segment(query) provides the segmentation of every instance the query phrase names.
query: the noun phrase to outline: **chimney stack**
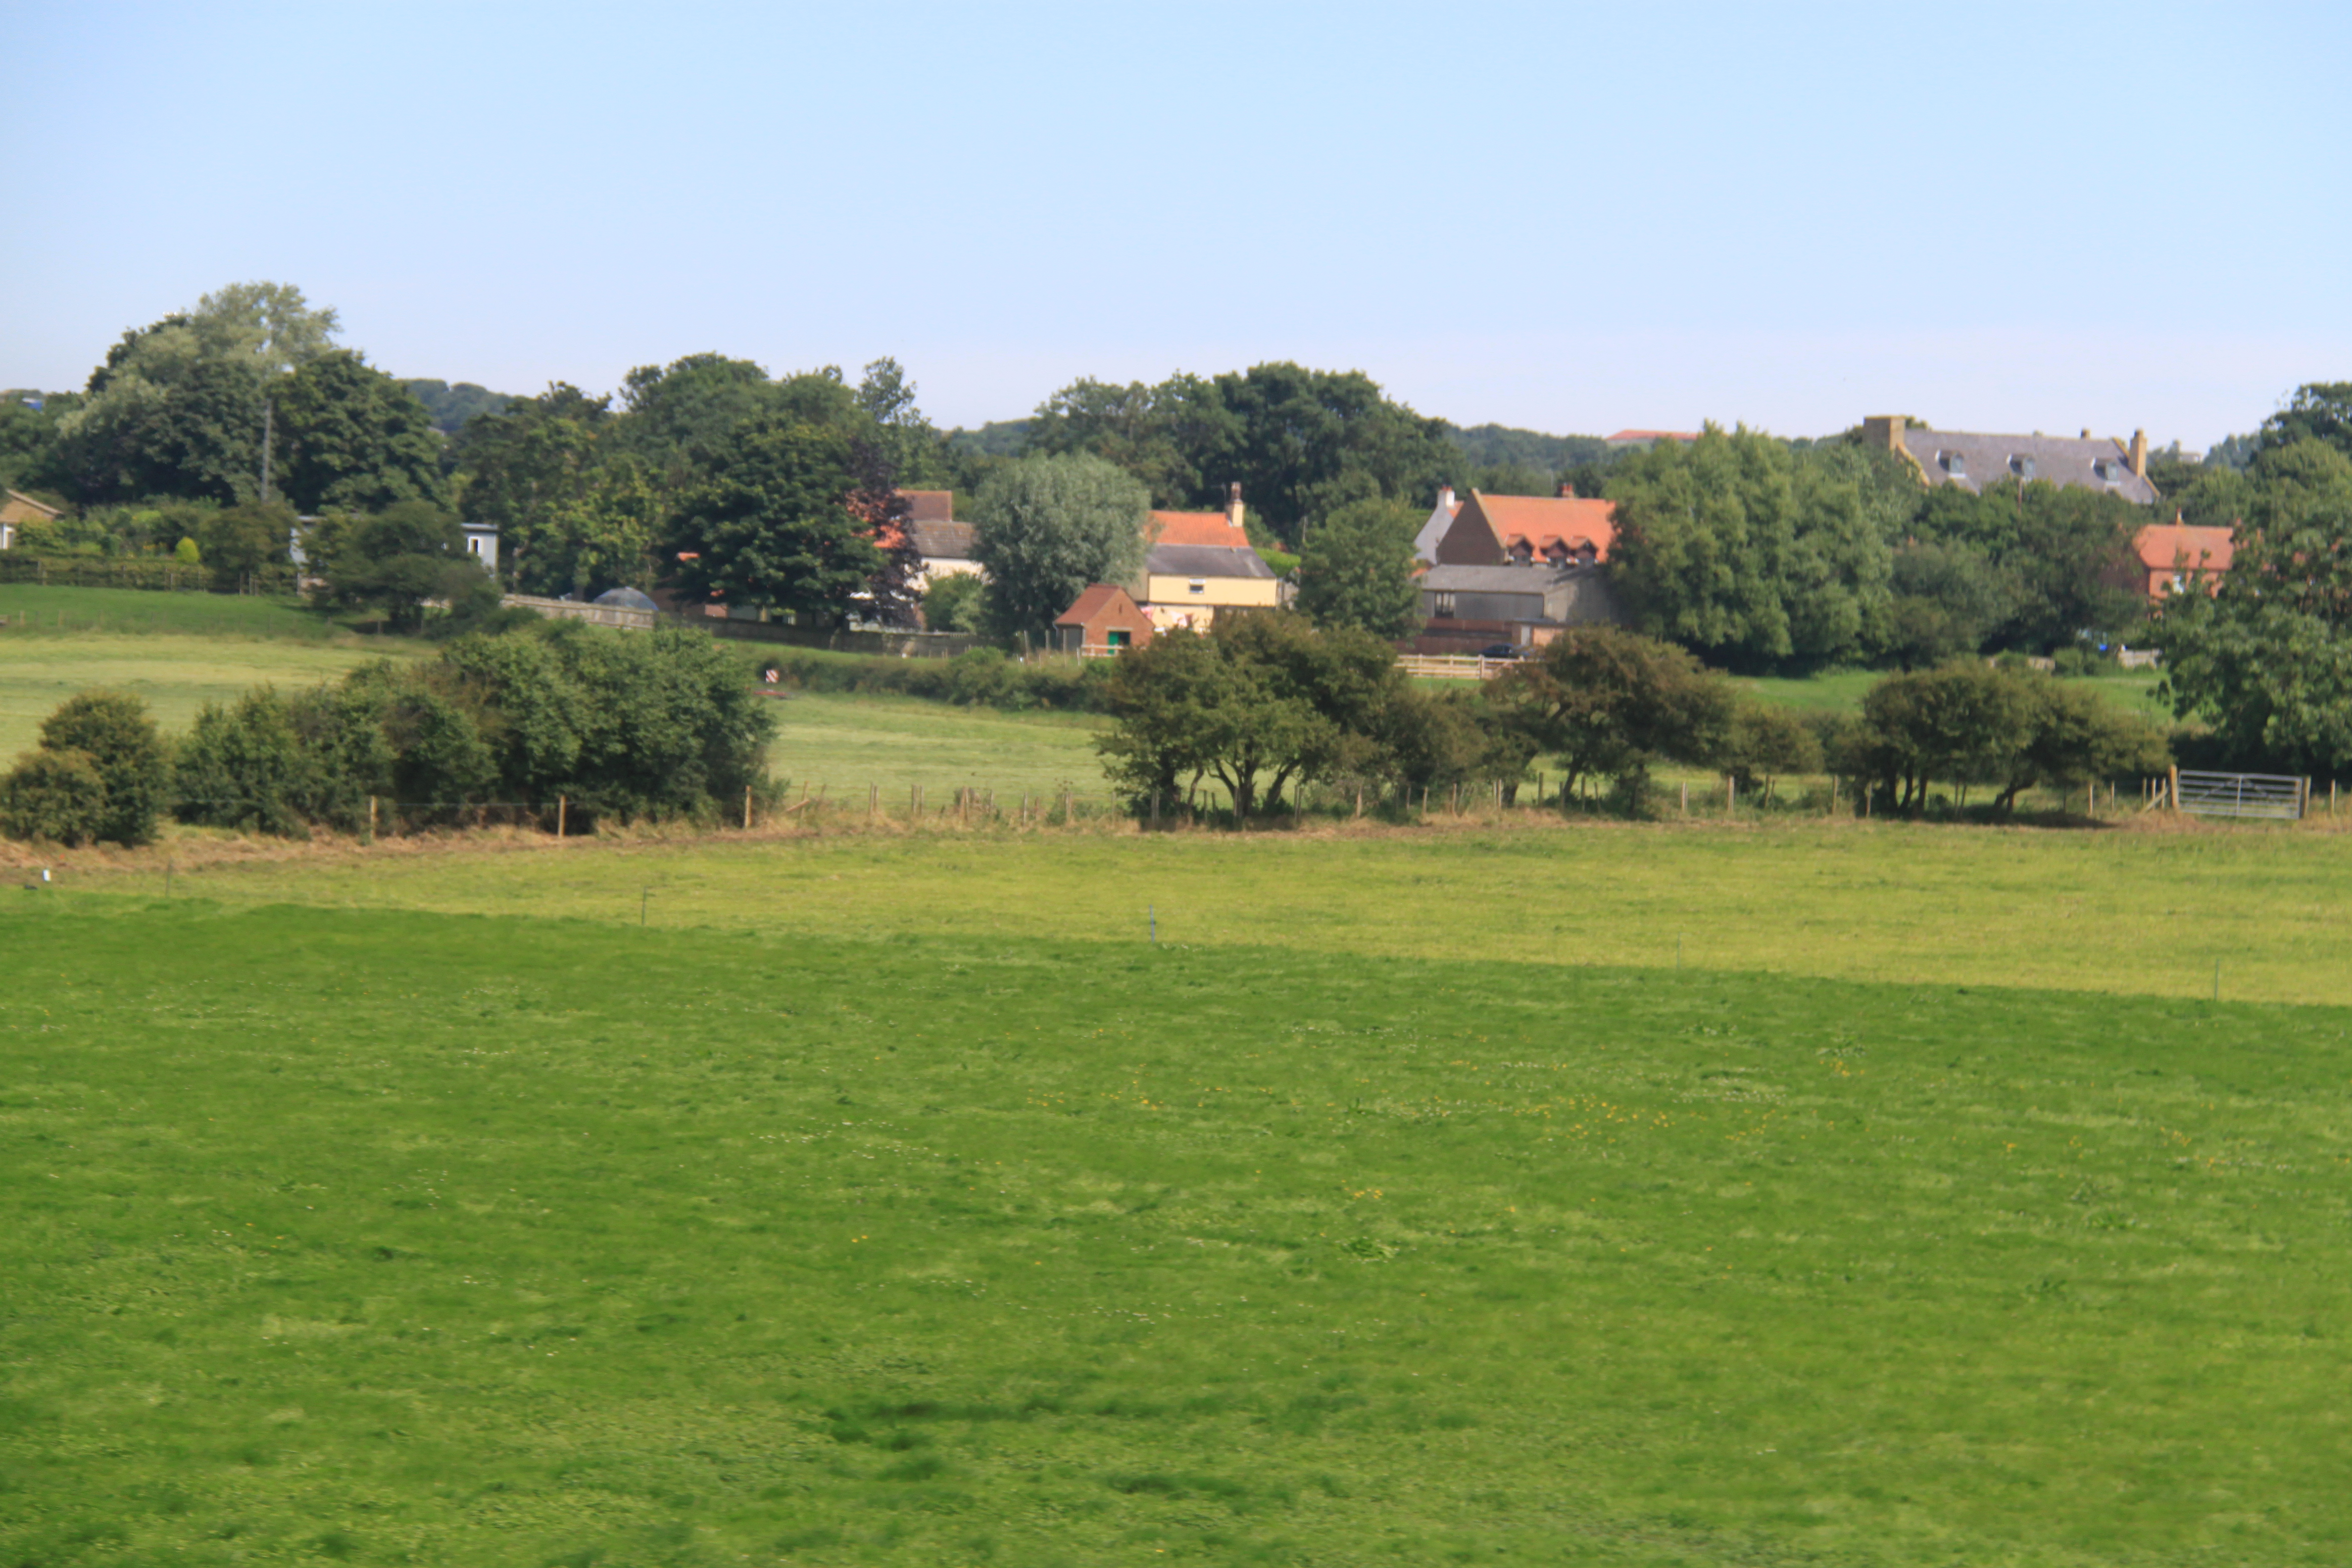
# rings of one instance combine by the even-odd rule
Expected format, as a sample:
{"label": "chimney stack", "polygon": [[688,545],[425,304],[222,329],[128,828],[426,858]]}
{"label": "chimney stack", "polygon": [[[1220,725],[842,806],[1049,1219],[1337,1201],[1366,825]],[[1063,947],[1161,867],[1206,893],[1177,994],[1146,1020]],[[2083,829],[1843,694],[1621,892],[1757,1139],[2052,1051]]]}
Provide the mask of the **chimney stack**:
{"label": "chimney stack", "polygon": [[1558,498],[1570,500],[1577,499],[1573,484],[1563,481],[1558,486]]}
{"label": "chimney stack", "polygon": [[1231,481],[1229,485],[1226,516],[1229,527],[1237,531],[1244,531],[1244,509],[1239,481]]}
{"label": "chimney stack", "polygon": [[1904,451],[1903,437],[1907,425],[1907,416],[1867,416],[1863,423],[1864,444],[1897,453]]}
{"label": "chimney stack", "polygon": [[1437,494],[1436,505],[1450,514],[1454,510],[1456,506],[1454,489],[1451,485],[1442,485]]}
{"label": "chimney stack", "polygon": [[2147,470],[2147,443],[2144,429],[2135,431],[2129,448],[2129,465],[2136,477],[2145,478]]}

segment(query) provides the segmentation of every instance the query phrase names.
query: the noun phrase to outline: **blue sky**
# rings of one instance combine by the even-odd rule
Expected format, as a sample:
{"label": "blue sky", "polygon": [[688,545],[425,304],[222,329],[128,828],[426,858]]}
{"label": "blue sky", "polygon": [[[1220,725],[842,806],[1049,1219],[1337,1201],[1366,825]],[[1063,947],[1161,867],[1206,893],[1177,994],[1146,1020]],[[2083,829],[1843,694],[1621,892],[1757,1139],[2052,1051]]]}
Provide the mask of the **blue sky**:
{"label": "blue sky", "polygon": [[555,378],[603,391],[633,365],[713,349],[786,370],[896,355],[941,425],[1018,416],[1075,376],[1145,380],[1280,359],[1368,372],[1425,413],[1568,432],[1741,421],[1793,436],[1841,429],[1869,412],[1907,412],[1949,428],[2130,431],[2198,447],[2255,425],[2298,382],[2352,378],[2352,147],[2339,132],[2352,7],[2312,5],[89,5],[0,0],[9,127],[0,171],[12,238],[0,252],[0,385],[78,386],[114,337],[232,279],[289,280],[342,312],[348,341],[388,370],[529,392]]}

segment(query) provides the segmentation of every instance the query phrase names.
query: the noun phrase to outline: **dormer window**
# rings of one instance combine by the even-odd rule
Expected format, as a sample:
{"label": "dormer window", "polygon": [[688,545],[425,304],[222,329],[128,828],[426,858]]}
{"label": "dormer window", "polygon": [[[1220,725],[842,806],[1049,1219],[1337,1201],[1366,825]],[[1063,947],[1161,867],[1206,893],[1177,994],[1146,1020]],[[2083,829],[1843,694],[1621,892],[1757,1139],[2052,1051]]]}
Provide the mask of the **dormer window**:
{"label": "dormer window", "polygon": [[1965,477],[1967,470],[1964,454],[1955,451],[1938,451],[1937,458],[1938,465],[1948,473],[1955,477]]}
{"label": "dormer window", "polygon": [[2013,475],[2023,479],[2032,479],[2036,475],[2036,460],[2029,455],[2019,454],[2011,456],[2008,466]]}
{"label": "dormer window", "polygon": [[1204,578],[1193,578],[1189,581],[1188,587],[1189,593],[1198,595],[1206,594],[1206,583]]}
{"label": "dormer window", "polygon": [[2099,459],[2093,462],[2094,476],[2102,482],[2111,484],[2119,483],[2124,466],[2119,462],[2108,459]]}

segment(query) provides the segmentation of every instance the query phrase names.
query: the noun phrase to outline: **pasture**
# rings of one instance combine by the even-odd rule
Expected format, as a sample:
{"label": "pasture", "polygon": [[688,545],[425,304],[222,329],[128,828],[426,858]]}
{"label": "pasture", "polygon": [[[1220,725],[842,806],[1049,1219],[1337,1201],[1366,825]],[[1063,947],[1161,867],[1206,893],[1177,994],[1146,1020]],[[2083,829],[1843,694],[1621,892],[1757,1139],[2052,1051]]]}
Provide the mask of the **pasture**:
{"label": "pasture", "polygon": [[7,584],[0,590],[0,768],[37,742],[39,721],[73,693],[95,686],[130,690],[145,700],[166,732],[184,733],[206,702],[226,703],[257,684],[298,689],[339,678],[359,665],[384,657],[414,657],[422,645],[404,639],[359,637],[295,603],[268,598]]}
{"label": "pasture", "polygon": [[642,901],[658,924],[886,941],[992,931],[1019,940],[1130,942],[1154,919],[1169,942],[1407,958],[1444,954],[1543,966],[1693,967],[1946,984],[2022,985],[2177,997],[2210,996],[2218,961],[2224,999],[2352,1005],[2343,934],[2352,923],[2352,838],[2321,817],[2300,826],[2212,827],[2127,817],[2108,827],[2061,830],[1811,820],[1655,825],[1571,824],[1524,812],[1514,825],[1150,835],[1121,826],[1044,829],[864,826],[862,801],[835,827],[560,842],[532,832],[459,843],[391,840],[378,846],[247,844],[190,830],[148,851],[53,853],[0,845],[17,865],[53,864],[70,887],[159,894],[171,859],[182,889],[221,900],[635,921]]}
{"label": "pasture", "polygon": [[6,1226],[0,1230],[0,1541],[11,1563],[327,1561],[452,1564],[824,1563],[2339,1563],[2352,1545],[2338,1393],[2352,1368],[2339,1273],[2351,1122],[2344,1010],[1349,952],[1332,945],[1070,942],[968,917],[960,936],[886,939],[403,912],[11,892],[0,910]]}
{"label": "pasture", "polygon": [[1009,712],[977,707],[953,707],[909,697],[801,692],[774,703],[780,731],[769,752],[772,774],[794,786],[824,790],[828,799],[865,802],[869,784],[878,786],[889,800],[903,805],[909,786],[920,784],[929,801],[945,801],[961,786],[992,791],[1008,802],[1023,792],[1045,796],[1066,786],[1098,795],[1103,786],[1099,758],[1091,742],[1107,722],[1095,715],[1045,711]]}

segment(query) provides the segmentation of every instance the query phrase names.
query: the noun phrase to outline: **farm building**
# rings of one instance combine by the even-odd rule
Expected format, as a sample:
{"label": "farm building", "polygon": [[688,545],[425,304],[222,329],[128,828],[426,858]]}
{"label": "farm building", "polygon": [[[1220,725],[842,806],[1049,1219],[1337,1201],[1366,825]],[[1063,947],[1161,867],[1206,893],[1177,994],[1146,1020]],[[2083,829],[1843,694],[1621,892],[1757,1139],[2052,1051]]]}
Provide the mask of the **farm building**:
{"label": "farm building", "polygon": [[1152,619],[1124,589],[1115,584],[1098,584],[1090,586],[1053,623],[1055,651],[1086,654],[1114,653],[1148,643],[1156,631]]}
{"label": "farm building", "polygon": [[1416,651],[1436,653],[1465,651],[1504,641],[1520,647],[1539,647],[1569,626],[1619,622],[1622,619],[1605,571],[1593,565],[1514,565],[1435,566],[1419,579],[1424,630],[1416,642]]}
{"label": "farm building", "polygon": [[61,515],[58,510],[13,489],[0,491],[0,549],[13,548],[19,528],[26,523],[51,521]]}

